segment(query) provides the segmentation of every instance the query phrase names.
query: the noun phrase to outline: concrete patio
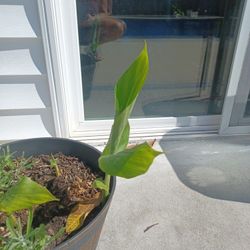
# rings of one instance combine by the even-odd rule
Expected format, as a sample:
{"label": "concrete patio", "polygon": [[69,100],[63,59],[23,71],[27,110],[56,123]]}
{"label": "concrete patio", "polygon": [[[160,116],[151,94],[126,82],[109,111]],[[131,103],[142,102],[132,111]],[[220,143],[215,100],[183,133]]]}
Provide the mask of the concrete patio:
{"label": "concrete patio", "polygon": [[237,250],[250,249],[250,136],[221,137],[215,136],[201,138],[191,138],[162,140],[156,147],[167,153],[156,159],[151,169],[146,175],[130,180],[118,179],[116,192],[102,232],[98,250],[167,250],[193,250],[214,249]]}

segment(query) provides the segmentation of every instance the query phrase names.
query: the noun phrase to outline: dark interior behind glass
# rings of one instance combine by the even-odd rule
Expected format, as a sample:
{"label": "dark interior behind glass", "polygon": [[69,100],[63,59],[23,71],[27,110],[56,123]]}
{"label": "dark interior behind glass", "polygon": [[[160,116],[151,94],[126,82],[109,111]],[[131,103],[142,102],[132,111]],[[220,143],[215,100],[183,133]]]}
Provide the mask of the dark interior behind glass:
{"label": "dark interior behind glass", "polygon": [[151,66],[147,81],[134,110],[132,118],[195,116],[221,114],[239,28],[245,1],[241,0],[171,0],[112,0],[76,0],[77,5],[82,74],[84,103],[85,119],[109,119],[113,117],[113,93],[114,85],[118,77],[127,67],[143,46],[145,39],[148,43]]}

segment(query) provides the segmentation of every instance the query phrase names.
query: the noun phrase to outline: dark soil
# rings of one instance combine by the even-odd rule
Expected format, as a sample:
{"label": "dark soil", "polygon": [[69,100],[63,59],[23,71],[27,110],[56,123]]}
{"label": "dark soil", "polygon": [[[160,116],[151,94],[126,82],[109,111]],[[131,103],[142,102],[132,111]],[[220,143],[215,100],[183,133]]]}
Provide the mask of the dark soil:
{"label": "dark soil", "polygon": [[[33,228],[45,223],[47,231],[50,235],[54,235],[58,232],[60,228],[65,227],[67,217],[74,206],[79,202],[85,202],[83,203],[91,202],[100,190],[92,187],[92,184],[95,179],[102,176],[101,172],[94,172],[76,157],[66,156],[61,153],[59,153],[52,155],[40,155],[29,159],[31,167],[26,168],[22,171],[22,175],[28,176],[33,180],[44,186],[55,196],[61,201],[57,202],[51,202],[37,207],[34,212]],[[96,207],[89,215],[84,223],[86,225],[94,218],[100,208]],[[0,213],[0,235],[4,235],[4,226],[1,222],[5,221],[2,215]],[[48,249],[51,249],[66,239],[69,236],[65,233],[54,245]],[[21,214],[23,224],[25,226],[27,214],[23,210]],[[17,164],[20,159],[16,159]],[[56,166],[59,173],[56,170]]]}

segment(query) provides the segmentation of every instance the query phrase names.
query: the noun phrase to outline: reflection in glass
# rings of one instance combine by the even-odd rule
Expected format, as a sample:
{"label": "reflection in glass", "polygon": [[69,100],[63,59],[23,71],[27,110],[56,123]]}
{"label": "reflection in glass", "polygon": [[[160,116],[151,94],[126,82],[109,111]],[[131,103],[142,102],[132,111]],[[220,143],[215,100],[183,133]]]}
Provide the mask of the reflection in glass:
{"label": "reflection in glass", "polygon": [[250,117],[250,96],[249,94],[247,102],[244,116],[246,117]]}
{"label": "reflection in glass", "polygon": [[221,113],[226,88],[227,84],[244,1],[226,0],[206,0],[201,1],[195,0],[190,1],[150,0],[76,0],[77,5],[83,88],[85,119],[108,119],[113,117],[113,93],[114,85],[120,75],[128,66],[143,46],[143,41],[147,39],[151,66],[149,75],[143,91],[139,98],[132,117],[169,117],[209,115]]}
{"label": "reflection in glass", "polygon": [[232,98],[234,102],[232,111],[230,119],[230,126],[249,126],[250,124],[250,70],[249,72],[250,64],[250,38],[249,36],[248,42],[248,46],[245,55],[242,68],[240,73],[240,77],[239,84],[237,88],[237,92],[235,96],[232,96],[228,98]]}

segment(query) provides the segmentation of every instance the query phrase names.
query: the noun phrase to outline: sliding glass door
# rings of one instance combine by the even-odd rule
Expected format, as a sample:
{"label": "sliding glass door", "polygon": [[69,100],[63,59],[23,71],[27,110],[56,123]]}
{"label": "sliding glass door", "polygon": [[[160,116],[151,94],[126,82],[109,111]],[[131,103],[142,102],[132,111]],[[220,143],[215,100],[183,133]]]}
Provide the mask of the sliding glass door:
{"label": "sliding glass door", "polygon": [[244,60],[243,65],[243,67],[241,73],[241,77],[237,91],[236,95],[234,99],[234,103],[229,126],[232,127],[238,127],[237,131],[241,131],[241,126],[248,126],[250,132],[250,69],[250,37],[249,35],[248,46]]}
{"label": "sliding glass door", "polygon": [[[105,141],[109,134],[114,113],[113,102],[114,86],[119,77],[127,68],[143,47],[144,41],[147,41],[150,60],[150,71],[145,85],[130,119],[131,128],[131,138],[138,139],[149,137],[157,138],[169,133],[217,132],[219,128],[223,131],[230,126],[244,125],[249,120],[249,88],[238,89],[240,78],[249,33],[250,14],[250,0],[192,0],[188,1],[180,0],[86,0],[64,1],[51,0],[44,2],[49,34],[48,38],[55,83],[60,121],[65,131],[64,136],[86,140],[98,140]],[[237,98],[242,90],[244,94],[244,101],[240,104],[242,108],[240,113]]]}
{"label": "sliding glass door", "polygon": [[107,120],[113,118],[113,95],[114,85],[120,75],[128,66],[133,59],[139,52],[145,39],[148,43],[150,62],[150,70],[146,84],[132,114],[132,118],[139,118],[143,119],[152,118],[213,116],[221,114],[241,19],[244,7],[244,0],[205,0],[201,1],[195,0],[190,1],[172,0],[139,0],[135,1],[131,0],[76,0],[81,66],[84,113],[85,121]]}

